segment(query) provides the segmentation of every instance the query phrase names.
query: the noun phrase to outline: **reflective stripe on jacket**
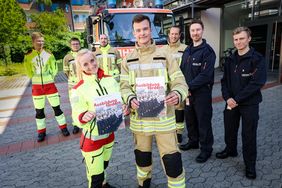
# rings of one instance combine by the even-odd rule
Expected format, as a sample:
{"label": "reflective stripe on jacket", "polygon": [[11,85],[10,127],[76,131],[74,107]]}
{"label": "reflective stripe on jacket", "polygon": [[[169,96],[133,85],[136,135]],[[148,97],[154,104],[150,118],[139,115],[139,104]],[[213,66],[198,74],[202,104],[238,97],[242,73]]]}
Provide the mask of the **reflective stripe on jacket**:
{"label": "reflective stripe on jacket", "polygon": [[169,54],[171,54],[173,58],[176,58],[179,65],[180,67],[182,56],[187,46],[187,45],[181,43],[179,39],[177,42],[178,43],[172,44],[168,42],[169,44],[162,47],[163,50]]}
{"label": "reflective stripe on jacket", "polygon": [[97,49],[95,52],[96,57],[99,64],[99,68],[101,68],[104,72],[106,75],[110,75],[114,77],[118,77],[120,74],[120,64],[122,60],[120,56],[120,53],[114,48],[113,48],[108,44],[107,46],[98,48]]}
{"label": "reflective stripe on jacket", "polygon": [[[85,123],[81,123],[80,118],[84,113],[88,111],[92,111],[95,112],[94,101],[95,97],[99,97],[101,95],[106,95],[106,93],[110,94],[111,93],[116,93],[120,92],[119,84],[118,84],[114,78],[110,77],[103,77],[98,79],[97,76],[93,75],[88,75],[84,74],[83,76],[83,80],[79,81],[77,85],[72,89],[70,98],[72,110],[72,116],[75,121],[78,121],[78,126],[82,128],[83,128],[84,135],[87,130],[89,134],[91,129],[91,136],[93,138],[101,138],[99,137],[94,137],[99,135],[96,123],[96,121],[92,121]],[[90,137],[90,135],[86,134],[86,137]]]}
{"label": "reflective stripe on jacket", "polygon": [[[182,102],[187,96],[188,88],[183,75],[178,66],[176,59],[172,58],[168,53],[159,48],[158,49],[154,43],[146,47],[136,47],[132,53],[128,54],[124,61],[122,62],[121,73],[121,88],[122,96],[124,100],[128,105],[132,98],[136,97],[135,91],[136,79],[138,77],[164,77],[166,85],[166,94],[175,90]],[[175,131],[176,126],[175,117],[175,106],[167,106],[166,110],[166,116],[161,118],[160,117],[148,118],[140,118],[136,111],[132,111],[130,119],[130,127],[132,131],[137,132],[151,133],[158,132],[170,132]]]}
{"label": "reflective stripe on jacket", "polygon": [[66,75],[67,76],[69,85],[70,85],[74,86],[78,81],[77,74],[76,76],[76,71],[75,58],[77,54],[77,52],[72,52],[72,51],[70,52],[64,57],[63,62],[63,68],[64,72]]}
{"label": "reflective stripe on jacket", "polygon": [[24,58],[24,64],[26,71],[27,76],[32,79],[32,84],[40,84],[42,85],[54,82],[54,78],[58,71],[56,61],[53,55],[45,50],[40,51],[39,53],[38,51],[33,49],[30,53],[26,54]]}

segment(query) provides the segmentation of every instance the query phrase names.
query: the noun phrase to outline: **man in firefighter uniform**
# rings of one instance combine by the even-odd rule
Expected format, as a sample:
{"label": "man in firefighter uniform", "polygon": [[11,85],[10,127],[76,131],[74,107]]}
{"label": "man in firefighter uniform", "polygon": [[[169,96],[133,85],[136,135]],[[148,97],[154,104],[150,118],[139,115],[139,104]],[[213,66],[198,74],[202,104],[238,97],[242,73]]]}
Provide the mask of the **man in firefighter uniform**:
{"label": "man in firefighter uniform", "polygon": [[106,75],[110,75],[116,79],[119,83],[120,77],[120,66],[122,59],[119,52],[115,48],[111,47],[109,43],[108,44],[108,39],[107,35],[103,34],[101,34],[100,37],[100,47],[96,49],[95,54],[100,68],[104,71]]}
{"label": "man in firefighter uniform", "polygon": [[185,118],[188,134],[189,141],[186,144],[180,145],[180,149],[183,150],[195,149],[199,148],[199,142],[200,144],[200,154],[196,158],[196,162],[200,163],[204,163],[210,158],[213,148],[212,148],[214,140],[213,136],[211,120],[212,120],[212,91],[214,80],[214,66],[216,58],[214,51],[210,45],[202,37],[204,29],[204,26],[201,20],[192,20],[189,30],[193,42],[185,51],[183,55],[181,65],[180,67],[185,77],[186,82],[189,87],[189,96],[186,103],[185,108]]}
{"label": "man in firefighter uniform", "polygon": [[[71,95],[72,117],[79,122],[78,125],[82,128],[82,132],[80,142],[80,149],[85,160],[87,178],[88,180],[88,188],[109,188],[113,187],[106,183],[106,176],[105,171],[109,164],[109,161],[111,157],[114,143],[114,132],[109,132],[105,134],[99,134],[99,130],[97,122],[96,110],[93,102],[97,97],[113,93],[119,93],[120,89],[119,85],[114,78],[104,75],[104,72],[98,68],[97,62],[93,53],[87,49],[83,49],[78,52],[76,60],[77,70],[79,82],[73,88]],[[117,118],[115,115],[115,121]]]}
{"label": "man in firefighter uniform", "polygon": [[[64,57],[63,62],[63,66],[64,72],[68,79],[68,82],[69,96],[71,96],[71,91],[72,87],[76,85],[78,81],[77,75],[76,74],[76,70],[75,59],[77,55],[77,53],[80,49],[80,42],[78,38],[74,37],[70,39],[70,45],[71,51]],[[77,134],[79,132],[79,128],[75,125],[77,124],[73,119],[73,134]]]}
{"label": "man in firefighter uniform", "polygon": [[[181,35],[181,31],[180,27],[176,26],[172,26],[169,31],[168,38],[169,36],[168,45],[163,46],[163,50],[170,54],[175,58],[176,58],[179,65],[180,67],[181,60],[183,53],[187,46],[186,45],[181,43],[180,40]],[[182,135],[184,127],[184,110],[180,109],[182,110],[175,110],[176,122],[176,128],[178,143],[181,143],[182,141]]]}
{"label": "man in firefighter uniform", "polygon": [[[139,14],[134,17],[132,22],[133,32],[136,39],[136,46],[133,52],[127,55],[122,64],[121,71],[121,91],[124,100],[131,109],[130,120],[130,128],[133,133],[135,145],[135,150],[134,150],[137,169],[137,176],[139,187],[145,188],[150,187],[152,167],[152,144],[153,136],[155,136],[156,141],[162,162],[168,181],[168,187],[183,188],[185,187],[185,172],[182,165],[181,154],[178,148],[176,135],[175,106],[181,102],[187,97],[188,89],[183,76],[175,59],[173,58],[164,51],[156,46],[154,41],[151,38],[151,23],[149,17]],[[136,80],[144,78],[145,77],[158,77],[165,80],[166,92],[166,96],[165,101],[167,106],[166,109],[166,115],[163,117],[139,117],[137,111],[139,106],[139,102],[137,99],[135,88],[137,83]]]}
{"label": "man in firefighter uniform", "polygon": [[64,136],[68,136],[69,134],[67,127],[65,116],[60,108],[60,104],[58,92],[56,87],[54,83],[54,78],[58,71],[57,65],[54,57],[51,53],[43,49],[44,42],[44,38],[42,34],[38,32],[33,32],[31,38],[32,36],[33,49],[25,55],[24,60],[24,65],[26,69],[27,75],[32,81],[32,96],[36,112],[36,120],[38,135],[38,142],[44,141],[46,136],[46,128],[44,108],[45,106],[45,98],[47,98],[53,109],[55,114],[55,117],[58,123],[62,133]]}
{"label": "man in firefighter uniform", "polygon": [[259,116],[259,104],[262,100],[261,88],[262,88],[266,81],[266,66],[264,57],[253,48],[249,46],[251,39],[251,32],[249,28],[245,27],[239,27],[233,30],[233,40],[236,50],[224,65],[224,74],[221,81],[222,91],[222,95],[226,103],[224,112],[225,148],[223,151],[216,153],[216,157],[220,159],[224,159],[228,157],[235,157],[238,155],[237,148],[237,140],[240,123],[240,118],[242,122],[242,134],[243,156],[246,169],[245,168],[246,177],[250,179],[256,179],[256,173],[257,143],[257,131]]}

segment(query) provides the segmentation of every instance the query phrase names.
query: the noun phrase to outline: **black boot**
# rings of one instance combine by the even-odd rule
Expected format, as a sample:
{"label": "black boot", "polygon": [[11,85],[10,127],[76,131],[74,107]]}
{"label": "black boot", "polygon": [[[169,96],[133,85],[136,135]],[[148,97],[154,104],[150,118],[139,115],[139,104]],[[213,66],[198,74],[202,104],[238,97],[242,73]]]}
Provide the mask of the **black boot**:
{"label": "black boot", "polygon": [[148,179],[143,182],[143,186],[140,186],[139,184],[139,188],[150,188],[151,179]]}
{"label": "black boot", "polygon": [[255,166],[248,166],[250,167],[246,166],[246,177],[249,179],[256,179],[256,171]]}
{"label": "black boot", "polygon": [[80,130],[79,127],[75,126],[73,126],[73,134],[75,134],[79,133]]}
{"label": "black boot", "polygon": [[103,185],[102,188],[115,188],[115,187],[107,183]]}
{"label": "black boot", "polygon": [[178,143],[181,143],[183,139],[182,136],[182,134],[177,134],[177,137]]}
{"label": "black boot", "polygon": [[45,140],[46,134],[44,131],[43,133],[39,133],[38,136],[37,142],[43,142]]}
{"label": "black boot", "polygon": [[63,135],[64,137],[65,135],[65,137],[70,135],[70,134],[67,128],[66,127],[62,129],[61,130],[61,131]]}

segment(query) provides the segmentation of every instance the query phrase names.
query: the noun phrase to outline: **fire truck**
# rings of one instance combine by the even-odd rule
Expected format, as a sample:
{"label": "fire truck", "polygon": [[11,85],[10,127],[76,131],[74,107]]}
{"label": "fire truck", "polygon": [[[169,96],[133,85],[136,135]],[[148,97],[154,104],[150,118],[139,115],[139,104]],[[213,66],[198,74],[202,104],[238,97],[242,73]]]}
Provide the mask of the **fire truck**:
{"label": "fire truck", "polygon": [[118,49],[122,57],[126,56],[130,52],[132,51],[135,44],[135,39],[132,32],[132,21],[133,17],[137,14],[143,14],[148,16],[151,21],[152,37],[155,41],[157,45],[163,45],[167,44],[167,29],[175,24],[175,19],[171,10],[163,9],[162,0],[156,0],[154,7],[150,1],[146,8],[142,0],[134,0],[136,1],[129,0],[123,1],[121,6],[122,8],[116,8],[115,0],[108,0],[108,8],[100,9],[96,10],[95,14],[88,16],[86,21],[87,27],[87,39],[88,43],[91,47],[95,46],[95,47],[99,46],[99,34],[105,34],[109,37],[110,45]]}

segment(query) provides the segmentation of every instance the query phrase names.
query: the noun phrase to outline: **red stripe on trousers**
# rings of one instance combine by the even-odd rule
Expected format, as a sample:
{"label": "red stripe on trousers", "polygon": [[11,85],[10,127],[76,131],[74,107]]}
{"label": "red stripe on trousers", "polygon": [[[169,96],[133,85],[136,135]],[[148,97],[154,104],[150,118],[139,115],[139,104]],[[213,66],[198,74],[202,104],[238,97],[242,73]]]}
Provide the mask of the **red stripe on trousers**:
{"label": "red stripe on trousers", "polygon": [[57,93],[58,91],[54,83],[51,83],[47,84],[42,84],[44,85],[37,84],[33,84],[32,87],[32,96],[36,96],[47,95]]}
{"label": "red stripe on trousers", "polygon": [[[88,138],[85,138],[83,134],[81,135],[80,144],[81,147],[82,143],[83,143],[82,149],[81,150],[85,152],[89,152],[94,151],[99,149],[105,145],[110,143],[114,141],[115,135],[114,137],[114,133],[111,133],[108,137],[103,139],[94,141]],[[84,144],[83,142],[84,139]]]}

